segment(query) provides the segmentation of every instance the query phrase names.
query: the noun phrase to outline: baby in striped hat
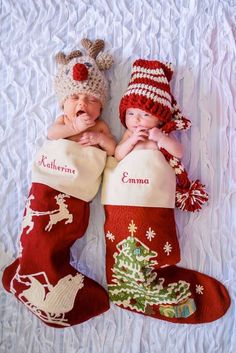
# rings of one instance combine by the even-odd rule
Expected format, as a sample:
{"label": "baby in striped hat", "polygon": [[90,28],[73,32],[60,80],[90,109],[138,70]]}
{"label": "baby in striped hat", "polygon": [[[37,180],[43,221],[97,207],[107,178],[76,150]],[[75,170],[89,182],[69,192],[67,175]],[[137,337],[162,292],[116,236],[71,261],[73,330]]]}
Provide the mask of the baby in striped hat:
{"label": "baby in striped hat", "polygon": [[182,157],[183,152],[181,144],[172,138],[163,133],[161,129],[165,123],[171,119],[172,111],[172,96],[170,92],[169,80],[171,76],[171,67],[166,65],[158,61],[149,61],[140,59],[134,62],[131,75],[131,79],[127,90],[121,99],[120,108],[120,118],[122,123],[127,129],[123,136],[121,141],[116,149],[115,156],[117,160],[122,160],[130,151],[138,149],[149,149],[156,150],[161,148],[165,148],[171,154],[178,158]]}
{"label": "baby in striped hat", "polygon": [[173,74],[173,69],[171,64],[153,60],[153,61],[138,59],[133,64],[129,85],[120,102],[120,119],[122,123],[127,129],[122,138],[115,151],[115,156],[118,161],[122,160],[130,151],[141,149],[145,149],[160,150],[175,172],[177,178],[176,195],[176,207],[191,212],[198,211],[208,198],[203,185],[197,180],[193,182],[189,181],[187,173],[180,160],[183,154],[183,149],[180,143],[175,139],[169,135],[172,131],[179,130],[186,130],[191,127],[191,122],[182,115],[174,97],[172,95],[169,83]]}

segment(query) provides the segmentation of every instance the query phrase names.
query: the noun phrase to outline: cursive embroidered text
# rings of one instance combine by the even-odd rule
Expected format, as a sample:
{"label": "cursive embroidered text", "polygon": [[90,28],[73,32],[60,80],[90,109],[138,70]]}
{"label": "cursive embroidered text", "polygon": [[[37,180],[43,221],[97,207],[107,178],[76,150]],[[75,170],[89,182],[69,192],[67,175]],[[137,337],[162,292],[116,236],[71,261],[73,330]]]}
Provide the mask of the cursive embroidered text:
{"label": "cursive embroidered text", "polygon": [[147,178],[130,178],[128,172],[124,171],[121,180],[123,183],[138,184],[149,184],[149,179]]}
{"label": "cursive embroidered text", "polygon": [[48,157],[46,155],[42,155],[40,160],[37,162],[39,166],[50,169],[64,173],[71,174],[76,174],[76,170],[71,168],[66,165],[61,165],[55,160],[57,159],[49,160],[48,161]]}

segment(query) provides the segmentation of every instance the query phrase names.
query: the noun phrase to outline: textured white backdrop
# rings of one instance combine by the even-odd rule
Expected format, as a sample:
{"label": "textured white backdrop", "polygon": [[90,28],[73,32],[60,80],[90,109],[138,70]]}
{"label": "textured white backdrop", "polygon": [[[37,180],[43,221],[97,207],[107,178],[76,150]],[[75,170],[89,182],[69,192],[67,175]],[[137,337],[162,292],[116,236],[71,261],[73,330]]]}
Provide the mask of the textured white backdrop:
{"label": "textured white backdrop", "polygon": [[[210,195],[209,205],[200,214],[189,214],[176,211],[182,255],[181,265],[213,276],[224,283],[229,290],[232,300],[230,310],[221,320],[205,325],[176,325],[134,314],[111,305],[111,309],[103,315],[75,327],[59,330],[48,327],[30,313],[26,308],[0,287],[0,353],[7,353],[162,353],[234,353],[236,349],[235,304],[236,290],[236,238],[235,234],[236,184],[235,160],[236,152],[236,109],[235,105],[236,87],[236,48],[235,44],[236,0],[231,0],[136,0],[67,0],[1,0],[0,83],[1,87],[0,148],[1,173],[0,178],[0,268],[17,255],[19,230],[25,201],[30,184],[31,165],[34,154],[45,139],[47,128],[59,113],[52,86],[52,75],[55,71],[54,55],[61,50],[69,51],[78,47],[82,37],[101,38],[106,41],[106,49],[114,55],[115,63],[109,73],[110,85],[110,99],[103,115],[118,140],[123,132],[118,119],[118,103],[127,84],[132,61],[138,57],[171,61],[176,68],[172,84],[173,91],[183,111],[193,122],[191,131],[180,135],[185,149],[184,162],[192,178],[200,178],[206,185]],[[73,248],[74,265],[105,286],[105,254],[103,229],[104,215],[98,195],[92,204],[90,225],[85,236]]]}

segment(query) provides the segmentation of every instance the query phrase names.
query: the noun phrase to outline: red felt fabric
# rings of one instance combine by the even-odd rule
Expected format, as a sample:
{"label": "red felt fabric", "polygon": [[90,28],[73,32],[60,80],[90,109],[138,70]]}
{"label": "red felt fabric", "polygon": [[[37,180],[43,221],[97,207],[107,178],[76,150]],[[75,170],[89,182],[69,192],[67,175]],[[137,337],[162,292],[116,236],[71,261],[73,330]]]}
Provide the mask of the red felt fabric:
{"label": "red felt fabric", "polygon": [[[117,206],[105,205],[106,218],[104,227],[106,240],[106,270],[108,287],[110,299],[117,305],[128,310],[155,318],[175,323],[196,324],[210,322],[216,320],[225,314],[230,305],[230,298],[226,288],[220,282],[213,278],[196,271],[174,266],[180,261],[180,252],[175,230],[175,223],[173,210],[160,208],[125,206]],[[184,293],[188,293],[175,301],[175,297],[181,292],[183,285],[188,288]],[[149,228],[156,233],[149,241],[146,232]],[[171,247],[164,248],[167,242]],[[147,257],[152,251],[152,257]],[[168,253],[163,249],[169,249]],[[131,229],[135,230],[132,234]]]}
{"label": "red felt fabric", "polygon": [[[10,291],[49,326],[58,327],[65,327],[81,323],[109,309],[109,302],[107,293],[99,284],[80,273],[70,265],[70,248],[76,240],[83,236],[87,228],[89,219],[89,203],[75,198],[61,195],[66,195],[43,184],[33,183],[29,195],[30,207],[26,208],[24,216],[28,215],[28,225],[23,229],[20,240],[22,248],[22,254],[4,271],[2,281],[6,290]],[[29,299],[30,294],[22,295],[23,292],[32,289],[33,298]],[[82,280],[82,288],[76,285],[78,279]],[[50,308],[49,313],[41,308]],[[37,308],[36,302],[40,304]],[[51,214],[44,214],[51,211]],[[49,306],[45,306],[47,302]]]}

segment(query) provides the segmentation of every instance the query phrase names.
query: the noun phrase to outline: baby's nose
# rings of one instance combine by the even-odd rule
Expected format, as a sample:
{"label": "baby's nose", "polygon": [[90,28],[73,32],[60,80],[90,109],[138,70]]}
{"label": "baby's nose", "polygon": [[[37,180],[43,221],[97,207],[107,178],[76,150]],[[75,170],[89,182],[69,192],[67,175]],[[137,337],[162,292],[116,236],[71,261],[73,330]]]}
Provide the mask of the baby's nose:
{"label": "baby's nose", "polygon": [[135,118],[137,121],[140,121],[141,117],[138,113],[137,115],[136,113]]}
{"label": "baby's nose", "polygon": [[80,97],[78,100],[78,104],[79,108],[82,108],[86,106],[86,100],[85,99]]}

